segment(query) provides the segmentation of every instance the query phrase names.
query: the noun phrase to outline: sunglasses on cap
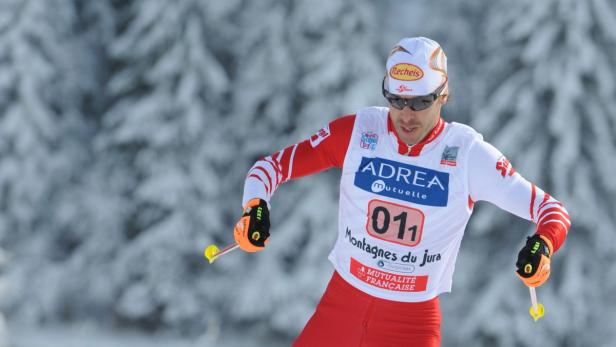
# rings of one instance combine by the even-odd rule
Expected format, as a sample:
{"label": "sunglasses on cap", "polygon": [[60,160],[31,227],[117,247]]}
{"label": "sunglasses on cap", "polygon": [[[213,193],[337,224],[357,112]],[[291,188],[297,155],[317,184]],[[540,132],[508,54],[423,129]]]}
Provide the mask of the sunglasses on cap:
{"label": "sunglasses on cap", "polygon": [[424,110],[430,107],[438,97],[446,85],[447,80],[438,88],[432,93],[427,95],[419,96],[411,98],[403,98],[390,93],[386,90],[384,85],[386,78],[385,76],[382,83],[382,91],[383,95],[388,101],[392,106],[399,110],[403,110],[407,106],[414,111],[419,111]]}

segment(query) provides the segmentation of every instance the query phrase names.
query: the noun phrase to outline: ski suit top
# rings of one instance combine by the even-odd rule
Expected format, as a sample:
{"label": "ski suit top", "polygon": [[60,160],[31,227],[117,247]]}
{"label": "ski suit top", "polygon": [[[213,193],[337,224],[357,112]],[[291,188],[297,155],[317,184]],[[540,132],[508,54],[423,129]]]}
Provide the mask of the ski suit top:
{"label": "ski suit top", "polygon": [[457,123],[447,123],[440,118],[437,124],[421,142],[409,147],[397,137],[386,107],[368,107],[333,121],[308,139],[257,161],[249,171],[245,182],[243,204],[254,197],[268,201],[281,183],[334,167],[341,168],[338,232],[337,240],[329,258],[338,273],[348,282],[363,292],[384,299],[406,302],[426,301],[451,290],[453,272],[463,233],[476,201],[488,201],[509,212],[537,224],[537,233],[548,238],[556,251],[563,243],[570,226],[570,218],[562,204],[522,177],[502,154],[471,127]]}

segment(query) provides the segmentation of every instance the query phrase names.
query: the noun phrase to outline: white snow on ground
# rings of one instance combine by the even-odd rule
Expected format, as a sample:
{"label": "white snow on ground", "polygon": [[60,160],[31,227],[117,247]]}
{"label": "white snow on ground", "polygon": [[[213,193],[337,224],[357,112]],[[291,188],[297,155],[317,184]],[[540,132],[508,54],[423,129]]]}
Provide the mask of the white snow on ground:
{"label": "white snow on ground", "polygon": [[238,347],[259,347],[263,346],[274,347],[289,346],[281,342],[267,341],[256,339],[252,336],[240,335],[229,333],[214,336],[208,335],[190,339],[164,334],[158,334],[148,335],[143,333],[120,331],[108,329],[101,329],[91,325],[64,325],[45,328],[9,325],[9,335],[8,344],[3,344],[0,340],[0,347],[154,347],[158,346],[165,347],[207,347],[211,346]]}

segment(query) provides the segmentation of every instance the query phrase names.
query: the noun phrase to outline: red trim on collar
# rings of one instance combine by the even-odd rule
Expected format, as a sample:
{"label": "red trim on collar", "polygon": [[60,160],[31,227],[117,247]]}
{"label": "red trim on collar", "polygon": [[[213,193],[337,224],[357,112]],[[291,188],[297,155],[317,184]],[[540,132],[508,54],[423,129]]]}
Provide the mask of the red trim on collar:
{"label": "red trim on collar", "polygon": [[393,125],[390,115],[388,113],[388,132],[393,133],[397,141],[398,145],[398,153],[403,155],[414,156],[419,156],[423,147],[427,144],[431,142],[439,136],[442,132],[444,128],[445,123],[440,116],[437,123],[433,128],[421,141],[414,145],[409,146],[400,139]]}

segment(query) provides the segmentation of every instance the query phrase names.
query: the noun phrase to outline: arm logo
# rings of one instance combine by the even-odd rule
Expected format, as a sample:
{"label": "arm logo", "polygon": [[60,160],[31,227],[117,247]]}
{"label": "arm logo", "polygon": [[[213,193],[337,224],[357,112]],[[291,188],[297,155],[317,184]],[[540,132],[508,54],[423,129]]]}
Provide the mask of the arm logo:
{"label": "arm logo", "polygon": [[502,156],[496,163],[496,170],[500,172],[502,176],[502,177],[506,177],[507,172],[509,176],[512,176],[516,171],[510,163],[508,159],[506,157]]}
{"label": "arm logo", "polygon": [[328,137],[329,137],[331,133],[329,128],[329,124],[310,137],[310,143],[313,148],[314,148],[318,145],[324,140]]}

